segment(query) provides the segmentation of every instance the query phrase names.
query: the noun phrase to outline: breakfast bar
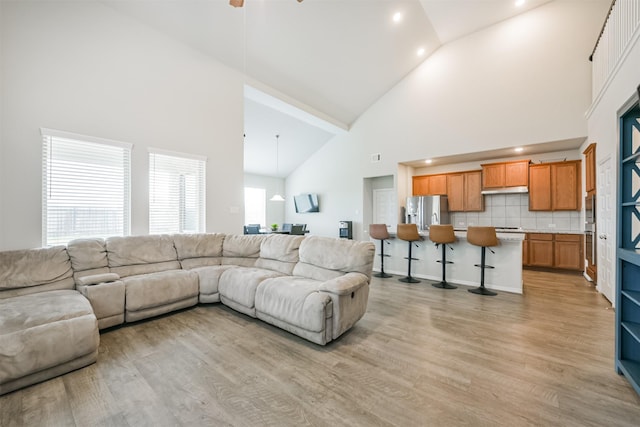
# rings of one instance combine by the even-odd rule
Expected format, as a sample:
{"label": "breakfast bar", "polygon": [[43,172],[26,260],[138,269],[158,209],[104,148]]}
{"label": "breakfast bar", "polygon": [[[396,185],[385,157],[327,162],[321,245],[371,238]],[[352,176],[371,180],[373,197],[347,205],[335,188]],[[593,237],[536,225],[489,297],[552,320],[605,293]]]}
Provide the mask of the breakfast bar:
{"label": "breakfast bar", "polygon": [[[487,264],[496,267],[492,269],[487,269],[485,273],[485,286],[490,289],[520,294],[523,292],[522,273],[522,257],[524,232],[501,232],[497,230],[499,245],[490,248],[494,253],[487,250]],[[480,268],[473,266],[480,263],[480,248],[472,245],[467,242],[465,230],[455,231],[456,242],[450,245],[452,250],[447,249],[447,260],[454,263],[447,265],[447,281],[454,284],[470,286],[478,286],[480,282]],[[412,276],[436,282],[441,280],[441,264],[435,261],[441,259],[441,249],[436,247],[434,243],[429,240],[428,231],[420,231],[422,240],[416,243],[412,250],[412,257],[417,259],[412,262]],[[408,243],[395,238],[395,231],[390,231],[389,244],[385,244],[385,265],[385,272],[403,277],[407,272]],[[374,271],[380,271],[380,257],[376,256],[374,264]],[[379,253],[379,242],[376,241],[377,252]]]}

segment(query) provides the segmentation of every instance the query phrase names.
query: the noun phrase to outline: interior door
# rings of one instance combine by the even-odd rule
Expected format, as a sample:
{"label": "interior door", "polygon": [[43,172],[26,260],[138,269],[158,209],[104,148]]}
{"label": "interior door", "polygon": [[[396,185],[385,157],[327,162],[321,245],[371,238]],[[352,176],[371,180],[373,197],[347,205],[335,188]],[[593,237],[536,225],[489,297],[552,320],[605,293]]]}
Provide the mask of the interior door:
{"label": "interior door", "polygon": [[373,214],[372,223],[379,224],[387,224],[390,228],[390,230],[395,230],[397,226],[397,219],[396,194],[394,189],[373,189]]}
{"label": "interior door", "polygon": [[615,196],[615,175],[612,156],[609,156],[599,163],[598,167],[596,215],[597,221],[597,263],[598,283],[597,288],[612,304],[615,308],[615,294],[614,290],[616,257],[615,250],[616,247],[615,240],[616,233],[614,228],[616,211],[615,206],[616,201]]}

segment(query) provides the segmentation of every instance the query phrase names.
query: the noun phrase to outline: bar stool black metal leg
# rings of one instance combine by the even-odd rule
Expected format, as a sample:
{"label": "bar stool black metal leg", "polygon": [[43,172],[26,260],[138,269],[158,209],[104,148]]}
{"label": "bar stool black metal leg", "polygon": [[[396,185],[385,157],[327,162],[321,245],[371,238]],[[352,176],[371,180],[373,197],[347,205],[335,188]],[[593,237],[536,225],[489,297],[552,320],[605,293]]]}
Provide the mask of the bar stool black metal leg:
{"label": "bar stool black metal leg", "polygon": [[495,268],[492,266],[487,266],[485,263],[486,251],[486,247],[482,246],[481,249],[481,264],[475,266],[481,267],[481,282],[480,287],[468,290],[469,292],[481,295],[490,296],[494,296],[498,293],[489,290],[484,286],[484,282],[485,268]]}
{"label": "bar stool black metal leg", "polygon": [[411,276],[411,261],[413,260],[412,255],[412,248],[413,242],[409,242],[409,246],[408,265],[408,275],[404,278],[398,279],[402,282],[409,283],[421,283],[419,282],[421,281],[416,279]]}
{"label": "bar stool black metal leg", "polygon": [[384,248],[385,240],[380,240],[381,244],[381,254],[380,252],[381,260],[381,269],[380,273],[375,274],[374,277],[384,278],[388,278],[392,277],[392,276],[384,272],[384,259],[385,255],[384,252]]}
{"label": "bar stool black metal leg", "polygon": [[452,262],[446,260],[446,244],[442,244],[442,260],[438,261],[442,263],[442,281],[431,285],[435,287],[443,289],[455,289],[458,287],[448,283],[446,280],[446,264],[451,264]]}

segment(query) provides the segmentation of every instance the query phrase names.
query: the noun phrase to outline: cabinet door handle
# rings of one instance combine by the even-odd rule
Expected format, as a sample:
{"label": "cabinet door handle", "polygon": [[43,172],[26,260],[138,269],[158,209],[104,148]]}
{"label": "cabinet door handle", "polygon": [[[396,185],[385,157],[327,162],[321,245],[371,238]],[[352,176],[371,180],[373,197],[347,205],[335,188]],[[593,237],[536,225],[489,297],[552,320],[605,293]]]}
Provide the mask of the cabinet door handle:
{"label": "cabinet door handle", "polygon": [[598,238],[605,240],[607,239],[607,235],[606,234],[602,234],[598,236],[600,237]]}

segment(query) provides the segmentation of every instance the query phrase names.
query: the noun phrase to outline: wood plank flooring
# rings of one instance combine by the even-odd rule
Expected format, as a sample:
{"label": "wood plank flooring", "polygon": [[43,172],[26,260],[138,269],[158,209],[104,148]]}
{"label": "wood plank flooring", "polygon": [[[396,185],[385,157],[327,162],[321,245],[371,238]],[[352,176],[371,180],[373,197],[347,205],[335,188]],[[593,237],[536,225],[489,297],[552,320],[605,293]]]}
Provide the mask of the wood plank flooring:
{"label": "wood plank flooring", "polygon": [[323,348],[218,304],[200,306],[177,313],[110,330],[102,334],[98,363],[43,383],[0,397],[0,426],[305,426],[496,426],[640,426],[640,400],[626,381],[614,371],[614,310],[581,275],[526,271],[524,296],[501,292],[496,298],[469,294],[464,286],[452,291],[433,288],[427,280],[419,284],[401,284],[396,277],[372,282],[367,314],[352,330],[335,342]]}

